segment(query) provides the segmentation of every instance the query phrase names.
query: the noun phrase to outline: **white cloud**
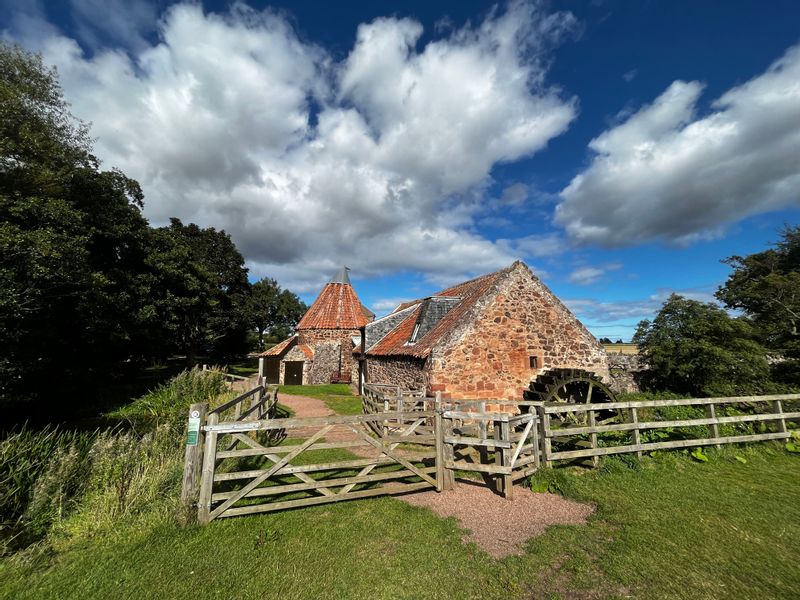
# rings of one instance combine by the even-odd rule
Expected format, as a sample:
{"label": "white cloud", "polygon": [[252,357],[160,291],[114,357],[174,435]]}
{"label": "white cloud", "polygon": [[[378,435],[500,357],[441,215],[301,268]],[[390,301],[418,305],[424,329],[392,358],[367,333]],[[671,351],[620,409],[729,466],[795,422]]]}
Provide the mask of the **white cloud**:
{"label": "white cloud", "polygon": [[[172,6],[158,21],[158,42],[152,45],[140,32],[125,40],[126,49],[97,49],[89,58],[75,40],[63,36],[32,10],[6,34],[43,53],[46,61],[57,65],[65,92],[77,116],[92,122],[97,154],[108,168],[116,166],[141,182],[146,195],[145,214],[157,225],[172,216],[228,230],[245,255],[255,275],[268,274],[299,290],[314,289],[341,264],[348,264],[361,277],[409,269],[457,279],[510,264],[515,255],[471,230],[477,204],[494,165],[534,154],[567,128],[576,115],[575,102],[545,83],[547,50],[575,24],[569,13],[546,14],[538,3],[514,2],[504,11],[494,11],[480,24],[462,27],[420,47],[421,25],[409,19],[384,18],[359,26],[355,45],[347,59],[338,64],[323,50],[299,39],[284,17],[237,3],[225,14],[205,13],[198,3]],[[93,6],[94,0],[73,0],[89,38],[102,27],[102,20],[87,20],[85,8]]]}
{"label": "white cloud", "polygon": [[501,239],[497,241],[498,246],[504,249],[509,253],[518,256],[528,258],[537,258],[555,256],[564,253],[568,248],[568,244],[560,234],[552,233],[548,234],[533,234],[517,239]]}
{"label": "white cloud", "polygon": [[580,285],[591,285],[598,281],[610,271],[618,270],[623,266],[619,263],[609,263],[604,265],[595,267],[589,266],[580,267],[576,269],[569,275],[568,280],[572,283]]}
{"label": "white cloud", "polygon": [[563,189],[554,219],[574,241],[612,246],[624,246],[659,239],[681,244],[719,236],[722,226],[742,218],[800,202],[800,46],[795,46],[759,76],[730,90],[713,102],[710,114],[697,116],[697,103],[704,86],[697,82],[675,81],[659,98],[593,140],[589,146],[596,154],[590,166]]}
{"label": "white cloud", "polygon": [[[713,294],[717,286],[707,286],[703,287],[679,289],[661,288],[648,297],[622,301],[602,301],[592,298],[574,298],[563,301],[580,319],[600,323],[615,323],[621,326],[627,326],[634,327],[639,320],[653,318],[671,294],[675,293],[685,298],[702,302],[718,304]],[[629,325],[624,325],[621,321],[627,321]]]}
{"label": "white cloud", "polygon": [[385,298],[383,299],[379,299],[373,302],[370,308],[378,314],[378,315],[387,314],[391,312],[402,303],[412,300],[412,298]]}

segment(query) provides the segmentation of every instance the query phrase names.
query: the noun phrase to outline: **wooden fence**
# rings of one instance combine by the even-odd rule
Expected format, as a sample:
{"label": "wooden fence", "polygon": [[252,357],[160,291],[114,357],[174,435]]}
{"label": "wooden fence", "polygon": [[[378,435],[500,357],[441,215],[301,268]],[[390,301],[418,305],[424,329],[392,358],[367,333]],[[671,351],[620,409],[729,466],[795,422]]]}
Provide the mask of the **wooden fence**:
{"label": "wooden fence", "polygon": [[[199,522],[205,523],[218,518],[265,512],[381,495],[401,494],[430,488],[443,489],[442,445],[433,432],[442,415],[434,411],[416,411],[412,414],[394,413],[306,418],[273,418],[266,412],[257,420],[246,420],[252,409],[237,411],[233,400],[208,413],[198,429],[198,441],[193,451],[195,460],[190,460],[187,452],[186,473],[194,473],[201,462],[199,489],[195,494],[192,477],[185,476],[185,502],[196,498]],[[374,424],[386,420],[400,424],[381,436],[374,435]],[[200,414],[190,413],[190,433],[193,418],[201,418],[203,408],[192,406]],[[254,389],[236,400],[253,395]],[[201,448],[202,460],[198,455],[197,445]],[[232,418],[223,416],[234,410]]]}
{"label": "wooden fence", "polygon": [[800,410],[784,411],[784,403],[800,403],[800,394],[580,404],[546,403],[531,401],[443,400],[438,393],[434,399],[393,386],[365,386],[363,415],[276,419],[277,387],[261,385],[209,411],[205,404],[191,406],[182,499],[188,504],[197,502],[199,522],[206,523],[214,519],[381,495],[400,494],[434,488],[439,492],[452,486],[457,471],[477,472],[494,481],[497,490],[510,499],[514,482],[529,476],[541,466],[556,461],[590,459],[596,464],[600,456],[622,453],[642,453],[656,450],[788,439],[800,421]]}
{"label": "wooden fence", "polygon": [[[542,423],[542,463],[558,460],[592,459],[596,463],[599,456],[623,453],[636,453],[639,457],[645,452],[663,449],[672,449],[762,441],[791,439],[791,435],[787,423],[800,421],[800,411],[783,411],[784,402],[798,403],[800,394],[751,396],[579,404],[546,403],[535,406]],[[677,407],[702,408],[705,415],[685,418],[669,418],[668,411]],[[585,424],[576,417],[573,424],[554,423],[554,418],[562,415],[585,416]],[[596,416],[601,413],[606,414],[616,412],[615,423],[598,425]],[[736,426],[755,425],[746,432],[736,431]],[[726,415],[729,407],[742,414]],[[650,439],[665,438],[661,441],[643,441],[643,435]],[[553,448],[557,445],[574,447],[569,449]],[[619,434],[625,435],[628,439],[620,439]],[[731,429],[728,433],[722,432],[723,428]],[[745,413],[741,407],[749,409]]]}
{"label": "wooden fence", "polygon": [[225,372],[214,368],[206,364],[202,364],[202,370],[207,372],[211,372],[218,373],[223,375],[224,381],[229,384],[242,383],[248,382],[250,379],[249,377],[241,376]]}
{"label": "wooden fence", "polygon": [[203,455],[205,435],[204,426],[209,423],[218,422],[221,417],[229,422],[255,421],[274,417],[277,410],[277,385],[265,385],[262,378],[256,387],[210,410],[208,403],[198,403],[190,405],[181,498],[185,504],[196,502],[200,491],[204,465]]}
{"label": "wooden fence", "polygon": [[451,485],[455,471],[479,472],[494,477],[495,489],[507,498],[512,498],[513,482],[532,474],[539,466],[538,414],[534,413],[522,414],[511,414],[507,412],[484,412],[468,409],[473,407],[461,405],[461,410],[442,410],[442,435],[444,446],[444,465]]}
{"label": "wooden fence", "polygon": [[[434,410],[435,399],[425,396],[425,390],[407,390],[395,385],[381,384],[364,384],[362,399],[362,409],[364,414],[393,413],[398,413],[402,415],[413,412],[422,412]],[[405,421],[395,421],[385,418],[381,421],[370,421],[369,426],[376,434],[385,436],[392,428],[403,427]]]}

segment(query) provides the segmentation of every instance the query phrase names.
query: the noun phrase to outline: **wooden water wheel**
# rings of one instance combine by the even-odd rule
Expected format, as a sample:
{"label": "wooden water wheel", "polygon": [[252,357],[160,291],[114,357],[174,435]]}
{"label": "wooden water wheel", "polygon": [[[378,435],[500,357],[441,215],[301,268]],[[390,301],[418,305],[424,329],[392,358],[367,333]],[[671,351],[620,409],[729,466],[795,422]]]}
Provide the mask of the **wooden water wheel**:
{"label": "wooden water wheel", "polygon": [[[614,402],[616,398],[613,392],[599,377],[589,371],[578,369],[551,369],[540,375],[529,385],[530,389],[525,391],[524,396],[525,400],[561,403],[565,404]],[[555,422],[560,422],[563,426],[574,425],[587,425],[589,412],[572,413],[554,413],[551,418]],[[595,411],[595,420],[597,424],[610,422],[617,419],[617,413],[613,410]]]}

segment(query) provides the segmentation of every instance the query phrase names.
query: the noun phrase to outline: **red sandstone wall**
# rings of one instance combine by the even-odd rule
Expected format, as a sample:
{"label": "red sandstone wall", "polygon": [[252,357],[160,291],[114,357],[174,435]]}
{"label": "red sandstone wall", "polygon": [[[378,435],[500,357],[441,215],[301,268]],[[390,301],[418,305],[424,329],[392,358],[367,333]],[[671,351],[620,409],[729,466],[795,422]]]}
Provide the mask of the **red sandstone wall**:
{"label": "red sandstone wall", "polygon": [[[447,398],[520,399],[529,382],[544,370],[551,368],[582,368],[607,378],[608,370],[604,348],[578,322],[575,318],[522,264],[500,282],[496,294],[483,300],[470,317],[437,348],[428,360],[430,391],[441,391]],[[530,369],[530,356],[538,357],[539,369]]]}

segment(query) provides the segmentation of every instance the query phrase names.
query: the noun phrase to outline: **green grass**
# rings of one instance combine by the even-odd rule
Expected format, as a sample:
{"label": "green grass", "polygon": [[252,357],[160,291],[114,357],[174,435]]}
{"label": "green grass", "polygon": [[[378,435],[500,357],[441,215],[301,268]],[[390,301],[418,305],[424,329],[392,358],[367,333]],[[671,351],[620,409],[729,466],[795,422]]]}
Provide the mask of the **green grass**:
{"label": "green grass", "polygon": [[246,377],[250,377],[258,372],[258,357],[245,357],[236,362],[228,364],[226,371],[232,374]]}
{"label": "green grass", "polygon": [[279,391],[286,394],[295,395],[300,395],[320,399],[332,410],[337,414],[346,415],[354,415],[362,413],[362,404],[360,396],[354,396],[348,384],[326,384],[324,385],[317,385],[299,386],[285,385],[280,387]]}
{"label": "green grass", "polygon": [[50,562],[51,567],[7,559],[0,563],[0,598],[160,597],[197,599],[223,597],[260,598],[318,597],[345,598],[795,598],[800,585],[800,558],[797,551],[800,529],[800,457],[785,452],[780,445],[764,445],[754,449],[708,450],[709,463],[697,463],[683,453],[663,454],[657,459],[606,460],[597,471],[559,469],[542,474],[570,497],[595,503],[598,509],[587,526],[553,527],[544,535],[528,543],[525,554],[494,561],[474,546],[461,544],[457,523],[389,497],[343,503],[267,515],[219,520],[206,527],[183,528],[156,520],[149,526],[121,521],[108,534],[67,544]]}

